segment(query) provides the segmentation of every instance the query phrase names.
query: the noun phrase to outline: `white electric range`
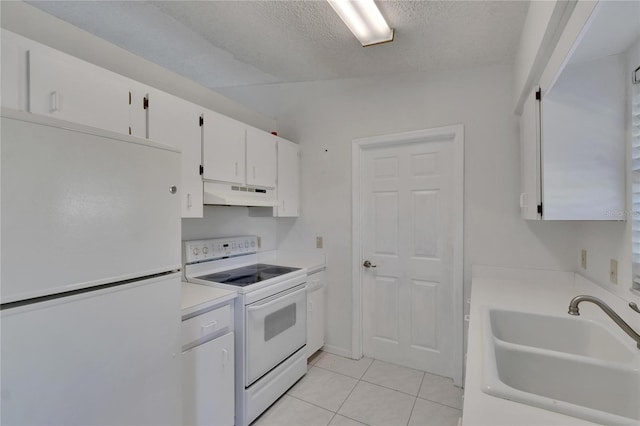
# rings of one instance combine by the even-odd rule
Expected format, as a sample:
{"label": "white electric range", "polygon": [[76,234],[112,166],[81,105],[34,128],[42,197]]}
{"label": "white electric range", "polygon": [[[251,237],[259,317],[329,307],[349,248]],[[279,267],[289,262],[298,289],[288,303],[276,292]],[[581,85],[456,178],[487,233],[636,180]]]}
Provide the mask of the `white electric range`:
{"label": "white electric range", "polygon": [[236,426],[246,426],[254,420],[305,374],[307,369],[306,352],[306,269],[258,263],[257,246],[257,236],[243,236],[225,238],[185,241],[183,249],[184,271],[185,279],[189,282],[233,290],[239,294],[234,306],[235,318],[236,412]]}

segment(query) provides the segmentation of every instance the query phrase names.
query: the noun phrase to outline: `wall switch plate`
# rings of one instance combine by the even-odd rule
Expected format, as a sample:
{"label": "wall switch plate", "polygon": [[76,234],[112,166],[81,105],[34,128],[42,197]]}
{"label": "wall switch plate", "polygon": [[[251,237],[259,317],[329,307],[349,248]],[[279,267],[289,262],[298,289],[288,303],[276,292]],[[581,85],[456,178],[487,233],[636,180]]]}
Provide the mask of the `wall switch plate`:
{"label": "wall switch plate", "polygon": [[257,236],[257,248],[260,249],[261,247],[261,237],[259,236]]}
{"label": "wall switch plate", "polygon": [[316,248],[323,248],[323,238],[322,236],[318,236],[317,238],[316,236]]}
{"label": "wall switch plate", "polygon": [[611,259],[610,264],[610,272],[609,274],[611,283],[616,284],[618,284],[618,264],[617,260],[613,259]]}
{"label": "wall switch plate", "polygon": [[581,266],[583,269],[587,269],[587,251],[584,249],[582,249],[581,256]]}

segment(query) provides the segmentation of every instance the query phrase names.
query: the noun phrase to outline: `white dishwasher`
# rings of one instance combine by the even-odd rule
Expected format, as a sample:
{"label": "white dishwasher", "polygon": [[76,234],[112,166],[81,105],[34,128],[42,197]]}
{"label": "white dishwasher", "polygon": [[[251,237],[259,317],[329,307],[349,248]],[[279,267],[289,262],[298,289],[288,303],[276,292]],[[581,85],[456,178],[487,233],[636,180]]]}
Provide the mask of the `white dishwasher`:
{"label": "white dishwasher", "polygon": [[182,384],[183,406],[183,425],[212,425],[229,426],[234,424],[234,353],[233,306],[229,301],[224,304],[210,307],[182,317]]}

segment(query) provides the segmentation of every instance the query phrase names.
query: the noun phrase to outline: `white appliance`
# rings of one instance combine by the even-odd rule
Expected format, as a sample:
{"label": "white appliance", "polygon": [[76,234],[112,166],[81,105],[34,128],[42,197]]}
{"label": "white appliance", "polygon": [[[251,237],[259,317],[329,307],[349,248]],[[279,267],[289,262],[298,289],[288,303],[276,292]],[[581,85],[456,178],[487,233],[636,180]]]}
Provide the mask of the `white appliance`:
{"label": "white appliance", "polygon": [[306,359],[306,269],[257,263],[257,236],[214,239],[189,241],[184,242],[184,273],[187,281],[236,291],[240,294],[235,303],[236,371],[236,425],[245,426],[251,423],[306,373],[307,366]]}
{"label": "white appliance", "polygon": [[1,121],[1,322],[1,424],[130,425],[179,424],[181,415],[180,366],[180,248],[180,207],[175,186],[179,179],[180,154],[171,148],[140,139],[53,119],[3,109]]}

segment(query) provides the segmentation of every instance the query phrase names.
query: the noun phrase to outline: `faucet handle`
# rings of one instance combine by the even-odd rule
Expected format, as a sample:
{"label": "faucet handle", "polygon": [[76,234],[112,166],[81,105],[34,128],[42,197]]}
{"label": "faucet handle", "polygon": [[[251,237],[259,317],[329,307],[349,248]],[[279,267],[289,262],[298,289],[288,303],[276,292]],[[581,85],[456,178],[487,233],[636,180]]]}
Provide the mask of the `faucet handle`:
{"label": "faucet handle", "polygon": [[634,302],[630,302],[629,305],[629,307],[633,310],[638,313],[640,313],[640,309],[636,303]]}

